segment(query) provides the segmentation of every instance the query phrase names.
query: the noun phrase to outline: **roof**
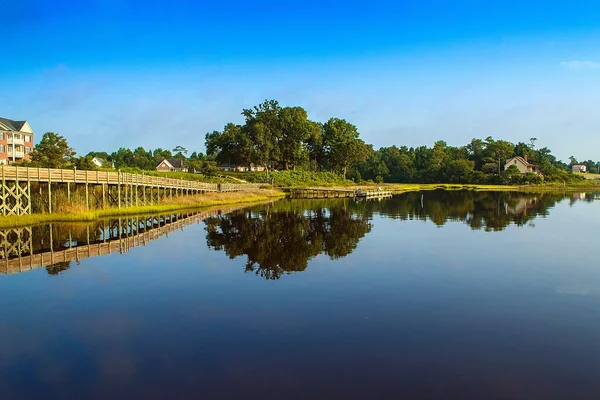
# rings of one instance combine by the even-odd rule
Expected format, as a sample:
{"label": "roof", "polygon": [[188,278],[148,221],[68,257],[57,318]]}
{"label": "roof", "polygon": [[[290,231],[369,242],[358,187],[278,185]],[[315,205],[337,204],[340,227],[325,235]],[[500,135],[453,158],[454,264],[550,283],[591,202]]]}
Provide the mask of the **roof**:
{"label": "roof", "polygon": [[575,164],[577,165],[573,165],[572,168],[585,168],[586,166],[582,164]]}
{"label": "roof", "polygon": [[513,160],[517,160],[527,166],[537,166],[534,164],[532,164],[527,161],[522,157],[518,156],[516,156],[506,161],[506,163],[508,163]]}
{"label": "roof", "polygon": [[176,169],[185,168],[185,166],[182,159],[176,158],[167,158],[169,159],[165,159],[162,161],[168,161],[166,162],[171,165],[169,166]]}
{"label": "roof", "polygon": [[1,128],[5,127],[9,129],[6,130],[16,131],[20,131],[23,126],[26,122],[27,121],[16,121],[0,117],[0,128]]}

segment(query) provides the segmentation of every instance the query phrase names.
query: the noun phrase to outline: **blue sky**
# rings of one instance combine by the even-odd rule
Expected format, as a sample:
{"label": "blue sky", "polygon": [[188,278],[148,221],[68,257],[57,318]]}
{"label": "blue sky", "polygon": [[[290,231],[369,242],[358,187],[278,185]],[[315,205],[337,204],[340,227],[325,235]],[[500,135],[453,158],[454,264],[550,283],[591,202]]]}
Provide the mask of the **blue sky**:
{"label": "blue sky", "polygon": [[302,105],[312,119],[323,121],[335,115],[357,125],[363,138],[376,147],[390,145],[427,146],[440,139],[452,145],[466,144],[472,137],[492,136],[517,142],[536,136],[538,146],[548,146],[559,158],[600,159],[600,48],[600,5],[590,1],[375,1],[366,2],[332,1],[277,2],[273,1],[199,1],[31,0],[0,0],[0,9],[15,22],[0,37],[0,49],[4,57],[0,67],[0,85],[7,95],[0,106],[0,116],[28,120],[37,134],[52,130],[65,136],[80,155],[92,150],[110,151],[120,147],[172,148],[180,144],[191,150],[204,150],[204,135],[230,121],[242,122],[240,111],[273,97],[283,105]]}

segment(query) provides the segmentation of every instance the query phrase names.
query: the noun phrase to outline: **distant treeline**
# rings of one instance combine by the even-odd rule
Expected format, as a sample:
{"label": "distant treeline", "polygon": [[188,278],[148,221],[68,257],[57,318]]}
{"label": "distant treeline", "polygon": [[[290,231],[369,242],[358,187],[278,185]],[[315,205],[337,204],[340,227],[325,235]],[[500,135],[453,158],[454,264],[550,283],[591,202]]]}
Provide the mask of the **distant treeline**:
{"label": "distant treeline", "polygon": [[[375,150],[361,139],[357,127],[342,119],[332,118],[324,123],[309,120],[306,111],[300,107],[281,107],[277,101],[269,100],[251,109],[242,110],[246,122],[242,125],[227,123],[222,131],[215,131],[206,135],[206,146],[208,157],[218,162],[236,165],[252,163],[263,166],[268,170],[284,170],[300,168],[307,170],[336,172],[357,182],[372,180],[376,182],[471,183],[537,183],[543,181],[569,181],[584,179],[570,172],[570,167],[578,162],[571,156],[569,164],[559,161],[547,147],[536,149],[536,138],[530,138],[527,142],[513,143],[488,137],[484,139],[474,139],[468,144],[459,147],[449,146],[445,141],[438,141],[431,147],[424,146],[418,147],[397,146],[385,147]],[[514,156],[520,156],[539,166],[543,176],[532,174],[522,175],[515,166],[504,171],[505,162]],[[584,163],[589,171],[598,172],[600,163],[589,160]]]}
{"label": "distant treeline", "polygon": [[[205,135],[206,154],[195,151],[188,155],[189,151],[180,145],[169,151],[159,148],[152,150],[139,147],[135,149],[121,148],[111,153],[94,151],[78,158],[62,136],[47,132],[31,154],[31,165],[59,168],[97,169],[91,159],[98,157],[106,161],[105,168],[152,170],[165,158],[180,158],[188,169],[212,174],[218,171],[216,165],[247,166],[251,164],[264,167],[267,174],[274,170],[294,170],[332,172],[359,182],[478,183],[538,183],[542,181],[560,181],[569,182],[583,179],[580,175],[571,173],[571,165],[584,164],[589,172],[599,173],[600,163],[591,160],[579,162],[571,155],[568,163],[558,160],[547,147],[536,148],[536,138],[525,139],[525,142],[513,143],[488,137],[484,139],[472,139],[470,143],[456,147],[439,140],[431,147],[424,146],[416,147],[398,146],[385,147],[375,150],[361,139],[357,127],[343,119],[331,118],[323,123],[310,120],[306,111],[301,107],[281,107],[276,100],[267,100],[261,104],[241,112],[245,120],[243,124],[227,123],[222,131],[213,131]],[[505,162],[514,156],[519,156],[538,166],[543,175],[522,173],[515,167],[504,170]]]}

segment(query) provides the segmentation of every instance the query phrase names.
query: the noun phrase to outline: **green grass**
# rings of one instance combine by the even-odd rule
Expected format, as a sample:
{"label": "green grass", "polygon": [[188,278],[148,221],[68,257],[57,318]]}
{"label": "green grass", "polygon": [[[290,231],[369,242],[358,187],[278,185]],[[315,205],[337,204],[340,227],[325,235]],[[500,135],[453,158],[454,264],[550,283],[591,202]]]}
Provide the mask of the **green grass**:
{"label": "green grass", "polygon": [[579,173],[578,175],[582,176],[586,179],[591,180],[600,180],[600,174],[587,172],[585,173]]}
{"label": "green grass", "polygon": [[[355,185],[357,184],[333,186],[334,188],[347,189],[374,189],[380,187],[398,193],[402,193],[418,191],[441,190],[462,190],[485,191],[509,191],[532,192],[567,191],[596,190],[600,190],[600,186],[591,184],[593,182],[585,182],[581,184],[574,184],[552,183],[533,185],[496,185],[474,184],[419,184],[411,183],[403,184],[391,183],[373,184]],[[309,187],[323,187],[320,185],[312,185]]]}
{"label": "green grass", "polygon": [[134,168],[122,168],[121,171],[123,172],[137,174],[143,174],[149,176],[155,176],[194,181],[209,183],[240,183],[240,182],[229,177],[225,176],[211,176],[198,173],[182,172],[170,172],[154,171],[142,170]]}
{"label": "green grass", "polygon": [[[354,182],[343,178],[336,174],[328,172],[296,171],[275,171],[269,173],[269,183],[272,178],[274,187],[294,187],[317,186],[343,186],[354,185]],[[226,175],[245,180],[251,183],[264,183],[267,178],[264,172],[230,172]]]}
{"label": "green grass", "polygon": [[29,226],[43,223],[58,222],[87,222],[109,217],[130,216],[144,214],[157,214],[165,212],[196,209],[226,205],[249,204],[280,198],[284,196],[283,192],[271,190],[255,190],[246,192],[212,193],[187,197],[157,205],[120,208],[109,208],[91,211],[65,213],[37,214],[14,216],[0,216],[0,228],[12,228],[22,226]]}

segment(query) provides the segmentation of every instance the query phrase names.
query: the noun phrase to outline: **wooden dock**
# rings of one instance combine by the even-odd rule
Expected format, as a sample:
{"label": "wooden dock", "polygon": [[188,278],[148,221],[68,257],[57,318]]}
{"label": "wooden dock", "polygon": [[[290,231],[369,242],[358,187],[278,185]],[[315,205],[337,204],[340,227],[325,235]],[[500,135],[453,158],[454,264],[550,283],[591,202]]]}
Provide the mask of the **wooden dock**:
{"label": "wooden dock", "polygon": [[[17,228],[0,231],[0,275],[25,272],[33,269],[50,266],[60,263],[76,261],[78,265],[82,259],[106,255],[115,253],[124,254],[134,247],[143,246],[152,241],[180,230],[187,226],[199,223],[205,219],[240,208],[240,205],[198,212],[184,213],[175,213],[157,216],[121,218],[103,222],[94,226],[87,225],[88,232],[86,240],[81,243],[70,240],[65,241],[61,246],[56,246],[57,237],[53,237],[54,225],[50,223],[48,233],[44,238],[34,237],[32,228]],[[47,248],[35,250],[34,240],[38,242],[47,243]],[[69,237],[76,237],[69,232]]]}
{"label": "wooden dock", "polygon": [[67,191],[67,201],[71,201],[71,193],[84,187],[86,207],[88,210],[93,200],[99,208],[111,206],[121,207],[159,204],[161,199],[210,192],[223,192],[238,191],[259,188],[259,184],[235,184],[223,183],[217,184],[139,174],[133,174],[116,171],[88,171],[61,169],[35,168],[12,166],[1,166],[1,172],[2,186],[0,194],[0,215],[19,215],[32,213],[32,189],[43,198],[47,208],[43,211],[52,212],[52,191],[61,188]]}
{"label": "wooden dock", "polygon": [[342,189],[320,188],[279,188],[288,194],[290,198],[366,198],[370,199],[375,198],[383,198],[390,197],[393,195],[392,191],[380,190],[352,189]]}

